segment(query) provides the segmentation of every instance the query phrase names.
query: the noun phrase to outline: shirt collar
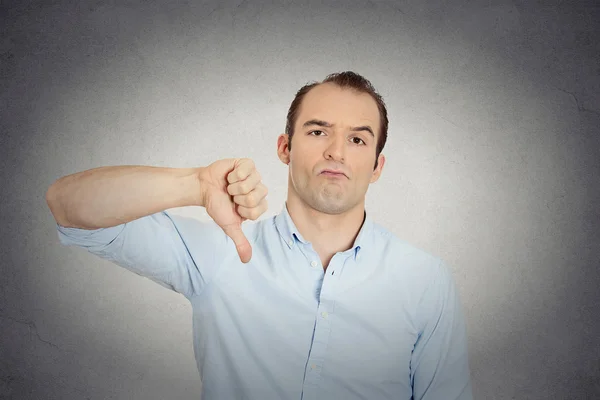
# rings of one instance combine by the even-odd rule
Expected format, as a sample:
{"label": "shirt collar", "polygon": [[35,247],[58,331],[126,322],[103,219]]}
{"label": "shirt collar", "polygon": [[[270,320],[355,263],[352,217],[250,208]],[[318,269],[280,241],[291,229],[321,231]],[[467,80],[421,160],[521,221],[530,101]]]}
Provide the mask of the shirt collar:
{"label": "shirt collar", "polygon": [[[301,235],[291,217],[287,208],[287,202],[285,202],[282,211],[275,216],[275,225],[280,235],[290,250],[296,242],[296,240],[306,245],[310,243]],[[365,209],[364,216],[364,221],[352,247],[354,257],[356,258],[364,245],[366,245],[373,228],[373,223]]]}

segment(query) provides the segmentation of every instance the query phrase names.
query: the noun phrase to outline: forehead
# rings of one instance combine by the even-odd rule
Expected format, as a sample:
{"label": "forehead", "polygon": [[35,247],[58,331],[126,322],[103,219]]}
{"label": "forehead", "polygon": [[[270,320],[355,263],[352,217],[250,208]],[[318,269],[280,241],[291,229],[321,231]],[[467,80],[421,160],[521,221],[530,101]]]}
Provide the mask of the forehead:
{"label": "forehead", "polygon": [[310,90],[305,96],[300,107],[296,125],[301,125],[306,121],[314,118],[326,121],[335,125],[348,126],[370,125],[377,133],[379,130],[379,112],[376,101],[367,93],[359,93],[351,89],[343,88],[331,83],[325,83],[317,86]]}

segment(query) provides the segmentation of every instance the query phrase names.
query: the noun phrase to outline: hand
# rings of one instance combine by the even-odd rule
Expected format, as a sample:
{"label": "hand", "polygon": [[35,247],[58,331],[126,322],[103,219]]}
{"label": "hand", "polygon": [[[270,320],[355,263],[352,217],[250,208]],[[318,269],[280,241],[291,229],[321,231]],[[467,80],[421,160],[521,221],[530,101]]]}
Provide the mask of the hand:
{"label": "hand", "polygon": [[246,220],[255,220],[268,209],[266,198],[268,191],[265,185],[261,181],[261,177],[256,169],[253,160],[246,158],[240,159],[224,159],[216,161],[205,168],[201,169],[200,178],[202,197],[202,203],[209,215],[234,242],[241,261],[245,263],[250,261],[252,254],[252,249],[241,228],[241,224]]}

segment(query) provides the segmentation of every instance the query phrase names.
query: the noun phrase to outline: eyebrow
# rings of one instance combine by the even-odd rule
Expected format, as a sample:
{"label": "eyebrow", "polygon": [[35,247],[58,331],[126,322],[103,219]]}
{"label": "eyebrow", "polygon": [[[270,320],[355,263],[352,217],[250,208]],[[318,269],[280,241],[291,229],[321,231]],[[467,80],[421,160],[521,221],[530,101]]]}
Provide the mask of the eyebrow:
{"label": "eyebrow", "polygon": [[[325,121],[320,120],[316,119],[312,119],[305,122],[302,127],[305,128],[312,125],[315,125],[323,127],[327,127],[329,128],[334,126],[332,124]],[[366,125],[364,126],[353,127],[349,130],[356,132],[361,131],[368,131],[373,138],[375,137],[375,136],[371,127]]]}

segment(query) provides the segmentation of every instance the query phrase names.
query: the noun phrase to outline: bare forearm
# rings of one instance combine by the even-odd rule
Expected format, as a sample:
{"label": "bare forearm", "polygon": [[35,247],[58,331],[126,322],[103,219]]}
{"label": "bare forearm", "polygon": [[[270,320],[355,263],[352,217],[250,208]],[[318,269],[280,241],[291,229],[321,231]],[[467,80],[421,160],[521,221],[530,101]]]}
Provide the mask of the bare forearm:
{"label": "bare forearm", "polygon": [[63,226],[87,229],[94,229],[114,226],[124,223],[171,208],[196,205],[203,206],[203,200],[199,175],[203,168],[174,168],[143,166],[109,166],[91,169],[60,178],[50,186],[46,194],[47,203],[57,223]]}

